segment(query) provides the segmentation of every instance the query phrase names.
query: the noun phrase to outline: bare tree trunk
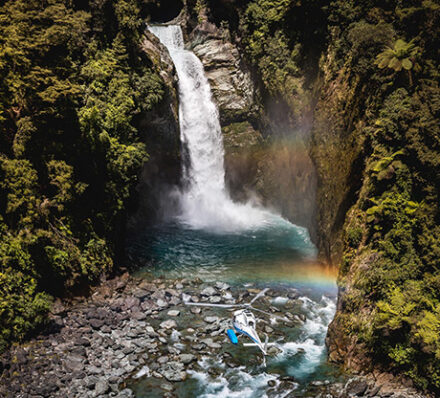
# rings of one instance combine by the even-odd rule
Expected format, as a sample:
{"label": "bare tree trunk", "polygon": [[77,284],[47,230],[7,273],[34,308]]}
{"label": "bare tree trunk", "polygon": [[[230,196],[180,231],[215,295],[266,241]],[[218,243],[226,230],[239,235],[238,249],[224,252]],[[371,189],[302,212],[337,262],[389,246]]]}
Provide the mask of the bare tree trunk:
{"label": "bare tree trunk", "polygon": [[413,85],[413,80],[411,70],[407,70],[408,74],[409,82],[411,88]]}

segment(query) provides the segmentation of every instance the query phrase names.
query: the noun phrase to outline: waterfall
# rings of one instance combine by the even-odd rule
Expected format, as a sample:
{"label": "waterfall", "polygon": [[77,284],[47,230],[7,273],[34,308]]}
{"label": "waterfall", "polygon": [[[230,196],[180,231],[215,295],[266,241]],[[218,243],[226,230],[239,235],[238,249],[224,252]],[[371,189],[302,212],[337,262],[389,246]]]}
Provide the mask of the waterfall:
{"label": "waterfall", "polygon": [[186,149],[185,154],[187,158],[184,163],[183,174],[185,186],[179,194],[179,199],[181,210],[179,221],[191,228],[223,232],[228,232],[259,228],[280,223],[292,225],[277,215],[263,208],[251,203],[236,203],[232,201],[225,186],[224,155],[223,143],[218,111],[213,100],[209,83],[205,75],[202,63],[194,53],[185,49],[183,37],[180,26],[161,26],[155,25],[148,28],[161,42],[167,48],[175,66],[179,80],[179,111],[181,142]]}

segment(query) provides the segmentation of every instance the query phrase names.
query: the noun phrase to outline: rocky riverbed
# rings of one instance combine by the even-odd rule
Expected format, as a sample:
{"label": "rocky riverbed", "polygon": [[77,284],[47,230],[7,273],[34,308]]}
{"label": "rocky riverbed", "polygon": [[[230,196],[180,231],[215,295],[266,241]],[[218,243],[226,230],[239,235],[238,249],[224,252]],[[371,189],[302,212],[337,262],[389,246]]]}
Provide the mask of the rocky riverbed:
{"label": "rocky riverbed", "polygon": [[[262,357],[255,349],[244,358],[233,352],[224,331],[230,327],[231,314],[227,311],[216,311],[210,308],[184,305],[183,301],[218,303],[246,303],[260,290],[252,285],[231,287],[225,283],[206,284],[197,279],[171,280],[156,279],[152,280],[136,279],[125,274],[100,286],[89,297],[76,299],[67,304],[59,302],[55,304],[48,327],[41,335],[25,344],[13,347],[2,355],[0,365],[0,396],[21,398],[44,397],[135,397],[143,388],[142,397],[191,397],[191,391],[181,392],[180,386],[189,379],[211,378],[225,380],[251,367],[255,370],[246,377],[258,379],[264,385],[260,387],[266,397],[342,397],[355,396],[378,397],[422,397],[408,388],[396,387],[391,380],[384,378],[350,378],[341,376],[337,379],[312,381],[304,388],[292,377],[266,371],[261,364]],[[275,314],[283,315],[286,319],[275,326],[269,320],[261,319],[258,326],[260,334],[269,333],[272,340],[284,341],[283,330],[300,326],[307,321],[307,315],[299,310],[304,302],[295,289],[287,287],[283,290],[269,290],[263,298],[258,300],[258,307]],[[283,350],[281,344],[270,348],[270,355],[279,355]],[[301,347],[296,354],[301,355]]]}

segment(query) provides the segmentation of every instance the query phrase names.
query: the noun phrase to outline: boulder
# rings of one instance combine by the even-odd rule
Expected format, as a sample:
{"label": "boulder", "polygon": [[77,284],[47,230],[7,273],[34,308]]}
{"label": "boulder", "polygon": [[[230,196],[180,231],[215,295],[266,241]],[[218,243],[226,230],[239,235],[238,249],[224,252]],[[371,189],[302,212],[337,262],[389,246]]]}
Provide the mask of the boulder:
{"label": "boulder", "polygon": [[182,369],[184,369],[184,365],[180,362],[172,361],[173,362],[168,362],[167,365],[160,369],[160,374],[167,380],[171,382],[177,382],[185,380],[187,376],[186,372]]}
{"label": "boulder", "polygon": [[346,388],[347,393],[351,395],[352,396],[363,396],[365,392],[368,388],[368,384],[366,381],[362,380],[358,380],[354,379],[355,380],[351,380],[347,383]]}
{"label": "boulder", "polygon": [[256,114],[256,107],[254,98],[255,92],[249,71],[245,69],[239,53],[236,47],[232,43],[224,41],[220,39],[213,38],[204,41],[193,48],[194,53],[200,58],[204,66],[206,75],[210,84],[214,99],[219,109],[222,126],[230,123],[249,119],[251,114]]}
{"label": "boulder", "polygon": [[182,363],[186,365],[196,360],[196,357],[192,354],[181,354],[179,358]]}
{"label": "boulder", "polygon": [[109,391],[110,387],[107,381],[101,379],[96,383],[94,393],[95,391],[95,396],[99,397],[100,396],[107,393]]}

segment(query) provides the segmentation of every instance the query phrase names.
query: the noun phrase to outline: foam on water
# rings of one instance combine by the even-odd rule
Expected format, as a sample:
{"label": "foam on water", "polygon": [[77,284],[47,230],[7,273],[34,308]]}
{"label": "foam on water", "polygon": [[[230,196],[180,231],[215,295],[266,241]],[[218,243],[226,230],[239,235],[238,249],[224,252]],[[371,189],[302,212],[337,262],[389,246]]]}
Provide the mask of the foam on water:
{"label": "foam on water", "polygon": [[[274,357],[267,357],[268,369],[282,367],[286,368],[288,374],[299,380],[305,380],[316,372],[318,368],[325,360],[326,351],[325,344],[325,338],[327,327],[335,312],[335,301],[323,295],[320,300],[315,301],[306,296],[299,298],[303,304],[303,310],[308,314],[306,322],[303,324],[301,332],[296,340],[278,344],[282,352]],[[211,377],[207,372],[199,371],[191,371],[191,376],[197,380],[201,391],[199,396],[204,398],[223,397],[242,397],[247,398],[266,397],[267,385],[268,381],[277,379],[278,374],[262,371],[252,371],[243,367],[233,369],[227,369],[223,375],[216,378]],[[208,369],[212,364],[208,358],[204,358],[200,363],[202,369]],[[224,364],[218,362],[214,365],[224,368]]]}
{"label": "foam on water", "polygon": [[320,301],[316,302],[309,298],[310,297],[299,297],[303,304],[303,309],[307,314],[307,318],[302,328],[302,331],[297,341],[285,343],[281,345],[282,353],[278,356],[278,360],[285,360],[288,356],[296,355],[300,356],[290,368],[288,372],[296,377],[304,377],[312,373],[322,362],[326,355],[325,339],[327,328],[333,317],[336,310],[336,305],[335,301],[323,295]]}
{"label": "foam on water", "polygon": [[[262,366],[259,350],[237,346],[231,346],[225,341],[225,352],[234,358],[234,362],[242,365],[231,369],[224,359],[228,357],[223,355],[211,356],[207,355],[201,358],[193,369],[187,369],[188,377],[184,382],[176,384],[176,393],[185,398],[191,398],[195,396],[203,398],[225,397],[230,398],[283,398],[294,390],[301,394],[311,380],[318,380],[322,381],[332,378],[332,374],[326,364],[326,350],[324,341],[327,327],[335,311],[335,299],[325,296],[314,298],[303,296],[299,299],[302,308],[296,310],[307,315],[307,320],[300,326],[287,326],[282,323],[272,326],[283,333],[287,342],[276,345],[282,351],[276,355],[267,357],[267,367]],[[134,390],[137,397],[160,397],[160,382],[150,375],[147,366],[135,375]],[[279,379],[283,376],[293,376],[296,382],[284,384]],[[180,351],[184,352],[189,348],[178,342]],[[152,392],[151,387],[155,382],[159,388]],[[275,381],[274,385],[268,386],[269,381]],[[274,342],[274,336],[270,339]]]}
{"label": "foam on water", "polygon": [[308,336],[322,336],[327,331],[328,325],[332,319],[336,310],[336,303],[328,297],[323,296],[319,304],[315,303],[314,301],[307,297],[302,297],[299,299],[303,302],[303,306],[309,315],[305,323],[304,328]]}
{"label": "foam on water", "polygon": [[289,299],[287,298],[289,297],[285,297],[277,296],[279,297],[275,297],[272,301],[272,304],[279,305],[281,305],[286,304]]}
{"label": "foam on water", "polygon": [[[256,375],[252,375],[246,371],[246,367],[241,367],[231,370],[227,370],[224,376],[213,378],[206,373],[193,371],[189,372],[193,378],[197,380],[202,391],[198,396],[201,398],[263,398],[268,397],[265,392],[269,381],[276,380],[276,375],[270,374],[263,372]],[[209,362],[205,360],[201,362],[201,367],[209,367]]]}

